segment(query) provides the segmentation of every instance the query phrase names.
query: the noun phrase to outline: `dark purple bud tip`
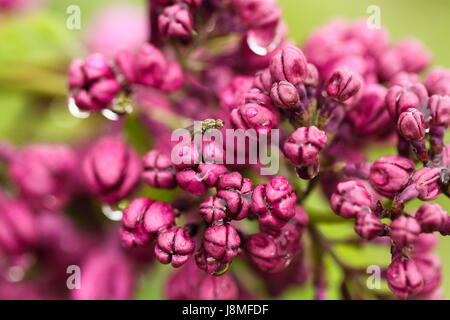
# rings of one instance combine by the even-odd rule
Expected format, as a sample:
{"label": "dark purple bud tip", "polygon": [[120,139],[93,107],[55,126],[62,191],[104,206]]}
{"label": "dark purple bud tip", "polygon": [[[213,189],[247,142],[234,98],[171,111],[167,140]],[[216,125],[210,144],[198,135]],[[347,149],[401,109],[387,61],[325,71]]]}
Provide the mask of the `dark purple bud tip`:
{"label": "dark purple bud tip", "polygon": [[280,176],[276,176],[267,184],[257,186],[253,194],[252,211],[259,216],[259,224],[276,228],[280,228],[288,222],[295,214],[295,209],[296,196],[291,185],[286,178]]}
{"label": "dark purple bud tip", "polygon": [[177,268],[181,266],[186,263],[191,256],[195,248],[195,245],[187,229],[180,227],[173,227],[166,230],[159,234],[155,248],[155,253],[157,258],[161,263],[166,264],[171,263],[173,267]]}
{"label": "dark purple bud tip", "polygon": [[421,140],[425,137],[426,129],[427,128],[423,114],[419,110],[411,108],[401,113],[399,119],[397,123],[397,128],[400,135],[404,138],[410,141],[417,141]]}
{"label": "dark purple bud tip", "polygon": [[176,5],[169,6],[164,9],[163,13],[159,16],[158,21],[159,30],[162,35],[170,37],[190,37],[193,27],[193,18],[190,12],[187,7],[181,4],[174,4]]}
{"label": "dark purple bud tip", "polygon": [[302,84],[305,80],[308,74],[307,61],[303,53],[300,49],[296,47],[291,45],[287,45],[276,54],[271,60],[270,65],[270,69],[271,75],[274,81],[287,81],[296,86]]}
{"label": "dark purple bud tip", "polygon": [[289,82],[285,81],[281,81],[273,84],[270,92],[270,96],[272,100],[275,105],[281,108],[290,108],[296,105],[299,101],[300,97],[296,87]]}
{"label": "dark purple bud tip", "polygon": [[406,158],[398,156],[385,156],[378,159],[372,165],[370,173],[370,181],[375,190],[386,197],[393,198],[395,194],[403,190],[407,186],[410,176],[414,170],[414,163],[410,160]]}
{"label": "dark purple bud tip", "polygon": [[327,83],[326,87],[328,95],[341,102],[344,102],[354,96],[358,93],[362,86],[362,80],[359,75],[353,72],[349,69],[343,67],[334,71],[330,77]]}
{"label": "dark purple bud tip", "polygon": [[423,278],[418,269],[416,264],[413,260],[406,257],[402,255],[397,255],[392,262],[389,267],[387,271],[387,279],[388,285],[392,292],[400,298],[405,299],[410,295],[415,294],[421,291],[423,287]]}
{"label": "dark purple bud tip", "polygon": [[366,212],[371,210],[373,206],[373,201],[372,196],[365,186],[359,182],[354,180],[349,180],[338,184],[336,192],[332,194],[331,201],[331,205],[334,212],[338,215],[344,218],[352,218],[356,217],[359,213]]}
{"label": "dark purple bud tip", "polygon": [[390,226],[391,230],[391,236],[396,246],[400,247],[404,247],[412,244],[416,241],[421,229],[420,225],[416,219],[411,217],[401,216],[394,220]]}
{"label": "dark purple bud tip", "polygon": [[355,223],[355,229],[356,233],[364,239],[368,240],[372,240],[383,234],[384,229],[384,225],[376,215],[370,212],[362,213],[357,215]]}
{"label": "dark purple bud tip", "polygon": [[157,150],[153,150],[148,153],[142,158],[143,169],[142,178],[150,187],[157,188],[172,189],[176,187],[176,171],[169,157]]}
{"label": "dark purple bud tip", "polygon": [[447,222],[448,218],[448,213],[439,205],[435,203],[426,203],[421,206],[416,212],[415,217],[419,223],[423,232],[429,232],[439,231],[443,227],[444,227]]}

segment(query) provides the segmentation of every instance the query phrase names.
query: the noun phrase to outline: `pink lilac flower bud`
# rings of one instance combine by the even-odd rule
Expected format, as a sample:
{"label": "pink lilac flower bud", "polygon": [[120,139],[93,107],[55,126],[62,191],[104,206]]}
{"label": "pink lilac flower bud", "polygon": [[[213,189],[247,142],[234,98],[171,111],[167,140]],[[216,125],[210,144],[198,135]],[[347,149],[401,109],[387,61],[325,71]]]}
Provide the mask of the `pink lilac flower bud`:
{"label": "pink lilac flower bud", "polygon": [[361,98],[351,110],[347,113],[347,117],[350,121],[355,132],[362,135],[367,136],[375,135],[380,136],[390,131],[391,127],[391,120],[388,112],[386,108],[385,100],[387,89],[379,84],[370,84],[365,86],[362,92]]}
{"label": "pink lilac flower bud", "polygon": [[252,88],[253,78],[245,76],[236,76],[231,82],[220,94],[221,106],[226,110],[230,110],[240,106],[240,105],[244,104],[244,98],[246,93]]}
{"label": "pink lilac flower bud", "polygon": [[356,217],[360,213],[365,212],[373,207],[373,201],[372,196],[364,185],[357,181],[353,180],[342,182],[337,185],[337,190],[333,194],[331,198],[331,205],[334,212],[338,215],[344,218],[352,218]]}
{"label": "pink lilac flower bud", "polygon": [[278,111],[272,108],[263,106],[255,103],[248,103],[235,109],[231,113],[231,121],[234,128],[243,130],[254,129],[257,134],[265,135],[269,135],[271,129],[278,127],[279,121],[280,116]]}
{"label": "pink lilac flower bud", "polygon": [[217,275],[221,274],[225,271],[226,271],[229,265],[229,263],[223,263],[212,257],[208,255],[205,249],[204,248],[200,248],[197,252],[195,256],[195,262],[199,269],[211,275]]}
{"label": "pink lilac flower bud", "polygon": [[130,299],[132,296],[135,280],[134,272],[125,255],[115,248],[98,248],[93,250],[83,261],[80,268],[82,270],[81,283],[81,288],[77,290],[71,290],[72,299],[77,300],[121,300]]}
{"label": "pink lilac flower bud", "polygon": [[304,127],[299,128],[292,134],[284,145],[284,152],[287,158],[296,166],[303,166],[314,165],[317,161],[319,156],[319,152],[323,149],[327,141],[327,136],[325,132],[314,126]]}
{"label": "pink lilac flower bud", "polygon": [[141,170],[141,164],[138,155],[134,150],[127,146],[123,140],[113,137],[104,137],[93,144],[83,160],[82,169],[86,183],[92,193],[99,197],[100,200],[109,204],[113,204],[127,197],[134,189],[138,183]]}
{"label": "pink lilac flower bud", "polygon": [[265,27],[269,27],[276,26],[280,20],[281,14],[281,10],[278,5],[276,1],[272,0],[233,0],[229,3],[232,10],[239,14],[242,24],[248,29],[259,29]]}
{"label": "pink lilac flower bud", "polygon": [[142,160],[143,169],[142,178],[147,184],[154,188],[172,189],[176,187],[176,171],[169,157],[164,154],[158,150],[152,150],[143,157]]}
{"label": "pink lilac flower bud", "polygon": [[30,205],[40,209],[44,208],[53,210],[57,210],[64,206],[68,199],[73,188],[74,180],[72,174],[76,167],[76,163],[77,159],[75,154],[71,149],[64,145],[42,145],[32,145],[19,150],[14,153],[14,157],[10,160],[9,172],[13,181],[18,185],[21,193]]}
{"label": "pink lilac flower bud", "polygon": [[157,258],[161,263],[166,264],[171,263],[173,267],[177,268],[183,265],[191,256],[195,248],[195,244],[190,235],[187,229],[180,227],[171,227],[158,235],[157,243],[155,247],[155,253]]}
{"label": "pink lilac flower bud", "polygon": [[227,169],[224,165],[211,163],[202,163],[196,168],[188,168],[177,172],[176,177],[177,182],[180,188],[191,193],[195,195],[201,195],[205,194],[208,188],[215,186],[219,177],[226,173]]}
{"label": "pink lilac flower bud", "polygon": [[185,265],[174,272],[170,275],[168,280],[165,286],[165,297],[170,300],[183,300],[196,299],[198,284],[204,275],[204,273],[197,266],[194,261],[190,260]]}
{"label": "pink lilac flower bud", "polygon": [[417,238],[417,239],[414,245],[414,253],[417,254],[427,253],[432,251],[437,245],[439,241],[438,237],[434,234],[428,233],[421,233]]}
{"label": "pink lilac flower bud", "polygon": [[420,82],[419,76],[415,73],[401,72],[397,74],[389,81],[389,87],[391,87],[395,85],[398,85],[402,87],[407,87],[411,85],[412,84]]}
{"label": "pink lilac flower bud", "polygon": [[289,261],[283,251],[279,242],[278,242],[271,236],[267,234],[263,233],[259,233],[253,235],[246,241],[245,246],[246,251],[252,263],[259,269],[265,272],[270,273],[276,273],[280,271],[285,268]]}
{"label": "pink lilac flower bud", "polygon": [[272,59],[270,65],[270,69],[271,75],[274,81],[287,81],[296,86],[302,84],[305,80],[307,76],[308,71],[306,58],[301,50],[294,46],[288,45],[279,51]]}
{"label": "pink lilac flower bud", "polygon": [[370,181],[375,190],[386,197],[393,198],[395,194],[403,190],[408,184],[410,175],[414,172],[414,163],[410,160],[406,158],[398,156],[384,156],[384,157],[377,159],[373,164],[371,168]]}
{"label": "pink lilac flower bud", "polygon": [[432,70],[428,73],[425,80],[425,84],[428,91],[431,95],[450,95],[450,70],[445,69],[440,67]]}
{"label": "pink lilac flower bud", "polygon": [[372,240],[376,238],[381,235],[385,229],[384,225],[376,215],[370,212],[362,213],[357,215],[355,222],[355,229],[356,233],[364,239],[368,240]]}
{"label": "pink lilac flower bud", "polygon": [[191,34],[193,27],[193,18],[189,10],[184,5],[180,4],[174,4],[174,5],[166,7],[158,19],[158,25],[160,33],[165,36],[172,37],[182,37],[186,38],[191,36]]}
{"label": "pink lilac flower bud", "polygon": [[307,66],[307,76],[305,80],[305,85],[316,87],[319,83],[319,73],[315,65],[310,63],[308,63]]}
{"label": "pink lilac flower bud", "polygon": [[269,69],[266,69],[256,74],[255,79],[254,77],[253,87],[258,89],[262,91],[264,94],[269,95],[272,87],[273,81],[272,76]]}
{"label": "pink lilac flower bud", "polygon": [[276,176],[267,184],[262,184],[257,186],[254,191],[252,199],[252,212],[258,215],[260,224],[270,226],[276,228],[280,228],[288,222],[295,214],[295,209],[296,196],[291,185],[287,179],[280,176]]}
{"label": "pink lilac flower bud", "polygon": [[360,162],[358,163],[348,163],[342,170],[342,172],[346,175],[350,177],[354,177],[359,179],[368,180],[370,176],[370,172],[372,165],[370,162]]}
{"label": "pink lilac flower bud", "polygon": [[429,98],[428,104],[428,109],[431,113],[431,123],[434,125],[439,125],[447,127],[450,125],[450,96],[444,96],[434,95]]}
{"label": "pink lilac flower bud", "polygon": [[405,299],[410,295],[416,294],[422,290],[423,286],[423,280],[422,276],[413,260],[406,257],[402,255],[399,255],[394,258],[387,271],[387,279],[388,285],[392,292],[400,298]]}
{"label": "pink lilac flower bud", "polygon": [[441,283],[442,273],[441,262],[439,257],[430,253],[425,254],[415,255],[413,258],[416,264],[418,270],[422,276],[423,280],[423,285],[422,292],[429,292],[439,287]]}
{"label": "pink lilac flower bud", "polygon": [[108,106],[121,89],[121,85],[116,79],[112,69],[105,57],[100,54],[93,54],[87,58],[84,62],[80,60],[74,60],[70,66],[69,71],[69,87],[73,95],[77,107],[83,110],[100,110],[108,107]]}
{"label": "pink lilac flower bud", "polygon": [[447,223],[448,217],[448,213],[439,205],[435,203],[428,203],[423,205],[416,211],[415,217],[421,226],[422,232],[429,232],[438,231]]}
{"label": "pink lilac flower bud", "polygon": [[133,84],[137,82],[137,76],[138,78],[137,69],[137,58],[136,54],[128,50],[119,50],[115,55],[114,61],[117,69],[119,73],[124,79],[128,84]]}
{"label": "pink lilac flower bud", "polygon": [[439,181],[440,177],[440,170],[436,168],[431,168],[425,167],[415,172],[411,179],[411,184],[414,184],[416,191],[417,189],[419,199],[423,201],[429,201],[437,199],[439,197],[440,193]]}
{"label": "pink lilac flower bud", "polygon": [[225,263],[231,262],[234,257],[238,254],[238,251],[241,241],[236,229],[227,223],[223,223],[225,224],[214,225],[206,229],[204,236],[204,242],[203,246],[207,255],[214,258],[220,262]]}
{"label": "pink lilac flower bud", "polygon": [[223,201],[227,209],[227,215],[228,219],[241,220],[247,217],[250,211],[252,201],[251,201],[253,189],[253,185],[251,180],[247,178],[243,178],[239,172],[232,172],[234,173],[225,174],[220,177],[216,185],[217,191],[217,197]]}
{"label": "pink lilac flower bud", "polygon": [[261,105],[270,109],[273,109],[272,102],[271,98],[270,98],[269,94],[270,93],[266,94],[264,92],[257,88],[253,88],[250,90],[245,94],[244,101],[245,104],[249,104],[252,103]]}
{"label": "pink lilac flower bud", "polygon": [[294,106],[298,103],[300,98],[296,87],[289,82],[285,81],[281,81],[273,84],[271,89],[270,96],[272,100],[275,105],[281,108],[290,108]]}
{"label": "pink lilac flower bud", "polygon": [[151,44],[144,44],[141,48],[137,56],[136,62],[137,82],[146,86],[155,87],[161,85],[165,72],[167,68],[167,63],[165,58],[160,50],[155,47]]}
{"label": "pink lilac flower bud", "polygon": [[198,286],[196,299],[203,300],[233,300],[237,299],[239,294],[239,290],[237,285],[234,279],[228,273],[220,276],[215,276],[205,275],[199,283]]}
{"label": "pink lilac flower bud", "polygon": [[401,61],[402,66],[402,70],[413,73],[419,73],[428,66],[431,60],[430,52],[426,51],[421,42],[414,40],[405,40],[399,43],[398,43],[394,50],[399,57]]}
{"label": "pink lilac flower bud", "polygon": [[180,64],[177,62],[173,62],[169,63],[164,73],[163,81],[162,82],[159,86],[160,89],[165,92],[172,92],[182,87],[182,86],[184,82],[184,76],[183,71]]}
{"label": "pink lilac flower bud", "polygon": [[200,214],[207,223],[210,224],[216,223],[225,220],[227,217],[227,208],[225,200],[218,197],[208,197],[200,204],[199,211]]}
{"label": "pink lilac flower bud", "polygon": [[420,109],[425,106],[428,97],[428,93],[423,85],[419,83],[414,83],[407,87],[403,87],[395,85],[388,90],[386,97],[386,103],[392,120],[397,121],[400,114],[409,109],[412,108]]}
{"label": "pink lilac flower bud", "polygon": [[394,241],[396,246],[400,247],[404,247],[414,243],[417,239],[418,236],[421,231],[420,225],[416,219],[411,217],[401,216],[399,218],[395,219],[392,223],[390,227],[391,236]]}
{"label": "pink lilac flower bud", "polygon": [[7,254],[20,254],[25,252],[29,249],[33,247],[38,239],[37,228],[37,221],[30,209],[26,204],[26,203],[19,200],[14,200],[6,198],[4,195],[0,194],[0,251],[1,251]]}
{"label": "pink lilac flower bud", "polygon": [[359,75],[353,72],[349,68],[341,67],[333,72],[327,82],[326,88],[328,95],[341,102],[344,102],[354,96],[358,93],[362,86],[362,80]]}
{"label": "pink lilac flower bud", "polygon": [[414,108],[410,108],[400,114],[397,124],[397,128],[400,135],[404,138],[410,141],[418,141],[422,140],[425,136],[426,126],[427,128],[423,114],[418,110]]}

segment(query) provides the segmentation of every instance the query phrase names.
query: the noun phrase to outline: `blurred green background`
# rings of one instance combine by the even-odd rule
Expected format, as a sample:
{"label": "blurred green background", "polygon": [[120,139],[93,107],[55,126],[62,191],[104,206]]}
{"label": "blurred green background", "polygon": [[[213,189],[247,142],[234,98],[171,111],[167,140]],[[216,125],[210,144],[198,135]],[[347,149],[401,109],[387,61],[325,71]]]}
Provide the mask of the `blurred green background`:
{"label": "blurred green background", "polygon": [[[77,142],[84,139],[100,131],[105,121],[99,120],[100,116],[93,116],[88,119],[77,119],[70,115],[66,106],[66,78],[64,73],[70,60],[75,57],[85,56],[87,52],[83,45],[82,39],[85,28],[91,18],[103,7],[119,1],[101,0],[49,0],[40,10],[15,16],[1,19],[0,24],[0,107],[2,111],[0,118],[0,137],[21,145],[34,142],[51,141]],[[367,16],[366,12],[368,5],[378,5],[381,10],[381,22],[389,30],[393,41],[402,37],[417,37],[430,49],[434,57],[434,64],[450,68],[450,42],[448,36],[450,29],[450,2],[446,0],[433,0],[429,1],[413,0],[379,1],[351,0],[279,0],[285,20],[289,28],[289,36],[301,44],[312,30],[333,18],[339,17],[352,19]],[[363,265],[372,264],[387,265],[390,257],[388,248],[377,247],[361,250],[340,245],[337,252],[350,263]],[[159,299],[163,297],[163,283],[171,268],[157,264],[141,279],[136,299]],[[450,298],[450,240],[442,241],[437,251],[441,257],[444,269],[443,288],[446,298]],[[81,31],[66,29],[67,6],[77,4],[81,9]],[[341,275],[332,261],[327,261],[329,269],[329,297],[333,299],[338,298],[339,280]],[[343,237],[354,234],[351,224],[330,224],[321,226],[330,237]],[[303,288],[290,290],[281,298],[292,299],[310,299],[314,294],[308,285]],[[314,194],[306,205],[321,210],[329,210],[318,194]],[[373,160],[378,155],[388,154],[395,151],[379,148],[370,153]],[[438,201],[446,210],[450,212],[450,200],[442,197]],[[144,1],[127,1],[143,6]],[[244,269],[237,263],[235,267],[239,271]],[[409,206],[413,208],[418,203],[413,203]]]}

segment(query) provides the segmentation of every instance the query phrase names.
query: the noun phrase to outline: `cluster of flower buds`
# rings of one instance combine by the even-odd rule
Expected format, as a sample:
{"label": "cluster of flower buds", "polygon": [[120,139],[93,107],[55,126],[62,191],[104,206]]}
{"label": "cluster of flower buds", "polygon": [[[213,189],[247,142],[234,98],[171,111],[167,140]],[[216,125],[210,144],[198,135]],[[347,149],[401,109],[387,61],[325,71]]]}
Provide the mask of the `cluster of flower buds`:
{"label": "cluster of flower buds", "polygon": [[182,86],[184,79],[183,72],[178,62],[168,61],[162,52],[151,44],[144,44],[137,53],[127,50],[122,50],[116,53],[112,62],[105,55],[98,53],[92,54],[84,60],[77,59],[72,62],[69,71],[69,89],[76,105],[80,110],[89,111],[100,111],[104,109],[110,109],[120,114],[127,111],[130,95],[136,85],[159,89],[165,92],[173,92]]}

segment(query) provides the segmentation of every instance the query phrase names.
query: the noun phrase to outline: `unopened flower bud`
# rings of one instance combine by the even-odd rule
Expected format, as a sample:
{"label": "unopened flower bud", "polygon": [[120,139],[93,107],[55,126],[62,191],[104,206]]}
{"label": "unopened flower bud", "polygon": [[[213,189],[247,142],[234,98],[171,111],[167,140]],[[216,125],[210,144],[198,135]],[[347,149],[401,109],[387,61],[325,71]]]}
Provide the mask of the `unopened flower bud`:
{"label": "unopened flower bud", "polygon": [[425,137],[426,125],[424,117],[422,113],[418,110],[414,108],[410,108],[400,114],[397,124],[398,131],[402,137],[408,140],[413,141],[417,141],[421,140]]}
{"label": "unopened flower bud", "polygon": [[415,217],[421,226],[422,232],[428,232],[439,231],[446,223],[448,219],[448,213],[439,205],[435,203],[428,203],[423,205],[416,211]]}
{"label": "unopened flower bud", "polygon": [[257,134],[266,135],[270,135],[270,130],[277,127],[279,122],[279,111],[254,103],[248,103],[233,110],[231,114],[231,121],[234,128],[243,130],[254,129]]}
{"label": "unopened flower bud", "polygon": [[171,263],[173,267],[177,268],[181,266],[186,263],[191,256],[195,248],[194,242],[189,234],[187,229],[179,227],[171,227],[158,235],[157,243],[155,247],[155,252],[156,256],[161,263],[166,264]]}
{"label": "unopened flower bud", "polygon": [[430,253],[425,254],[414,255],[414,260],[416,264],[418,270],[422,276],[423,280],[423,285],[422,292],[428,292],[433,290],[439,287],[441,283],[442,275],[442,271],[441,262],[439,257]]}
{"label": "unopened flower bud", "polygon": [[327,141],[327,136],[325,132],[312,125],[311,127],[302,127],[297,129],[289,138],[284,146],[284,152],[287,158],[296,166],[305,166],[314,165],[318,159],[319,153],[324,147]]}
{"label": "unopened flower bud", "polygon": [[248,216],[251,206],[251,201],[253,189],[253,185],[251,180],[247,178],[243,178],[239,172],[232,172],[234,173],[225,174],[219,178],[216,186],[217,190],[217,197],[224,201],[226,205],[228,219],[241,220]]}
{"label": "unopened flower bud", "polygon": [[208,256],[210,256],[214,258],[220,262],[225,263],[231,262],[233,258],[237,255],[238,251],[241,241],[236,229],[227,223],[222,224],[214,225],[210,227],[205,231],[204,242],[204,248]]}
{"label": "unopened flower bud", "polygon": [[290,83],[286,81],[281,81],[273,84],[271,91],[270,96],[275,105],[281,108],[289,108],[294,106],[298,103],[300,98],[297,90],[295,86]]}
{"label": "unopened flower bud", "polygon": [[395,85],[388,90],[386,97],[386,103],[392,120],[397,121],[399,116],[405,111],[411,108],[420,109],[425,106],[428,97],[428,93],[423,85],[419,83],[414,83],[407,87],[402,87],[398,85]]}
{"label": "unopened flower bud", "polygon": [[342,67],[334,71],[328,80],[326,88],[329,95],[340,102],[344,102],[354,96],[358,93],[362,86],[362,80],[359,75],[344,67]]}
{"label": "unopened flower bud", "polygon": [[377,159],[373,164],[371,168],[370,181],[375,190],[386,197],[394,198],[395,194],[403,190],[407,186],[410,176],[414,170],[414,163],[410,160],[406,158],[398,156],[384,156],[384,157]]}
{"label": "unopened flower bud", "polygon": [[289,261],[286,257],[279,243],[271,236],[267,234],[263,233],[259,233],[253,235],[246,241],[245,248],[253,264],[259,269],[265,272],[271,273],[275,273],[280,271],[285,268],[285,267]]}
{"label": "unopened flower bud", "polygon": [[392,222],[390,227],[391,231],[391,236],[394,241],[396,246],[400,247],[404,247],[414,243],[416,240],[421,230],[420,225],[416,219],[411,217],[401,216]]}
{"label": "unopened flower bud", "polygon": [[305,80],[307,76],[308,71],[306,58],[301,50],[294,46],[288,45],[278,52],[272,59],[270,65],[270,70],[272,77],[274,81],[280,81],[284,80],[289,82],[295,86],[302,84]]}
{"label": "unopened flower bud", "polygon": [[428,108],[431,113],[431,123],[434,125],[441,125],[447,127],[450,125],[450,96],[444,96],[434,95],[429,98],[428,104]]}
{"label": "unopened flower bud", "polygon": [[359,235],[364,239],[368,240],[372,240],[376,238],[382,234],[384,230],[384,225],[376,215],[370,212],[362,213],[357,215],[355,223],[355,232]]}
{"label": "unopened flower bud", "polygon": [[413,260],[401,255],[394,258],[387,271],[387,277],[388,285],[392,292],[400,298],[405,299],[409,296],[407,295],[415,294],[421,291],[423,287],[423,279],[414,261]]}
{"label": "unopened flower bud", "polygon": [[411,184],[415,184],[415,189],[417,190],[419,199],[423,201],[428,201],[433,200],[439,197],[440,193],[439,178],[440,180],[440,170],[436,168],[431,168],[425,167],[415,172],[411,179]]}
{"label": "unopened flower bud", "polygon": [[269,95],[272,87],[273,81],[272,76],[269,69],[265,69],[265,70],[258,73],[256,75],[254,79],[253,86],[258,89],[262,91],[264,94]]}
{"label": "unopened flower bud", "polygon": [[332,194],[331,201],[331,205],[334,212],[340,216],[344,218],[351,218],[355,217],[360,213],[364,212],[373,207],[373,201],[372,196],[364,185],[357,181],[353,180],[338,183],[336,192]]}
{"label": "unopened flower bud", "polygon": [[158,24],[160,33],[166,36],[171,37],[190,37],[193,27],[193,18],[191,14],[188,9],[184,6],[180,4],[174,4],[174,5],[166,7],[158,19]]}
{"label": "unopened flower bud", "polygon": [[141,48],[137,56],[136,64],[137,74],[137,82],[146,86],[155,87],[159,86],[162,82],[166,68],[167,68],[167,63],[165,58],[159,49],[158,49],[151,44],[144,44]]}
{"label": "unopened flower bud", "polygon": [[202,300],[234,300],[238,298],[239,291],[236,283],[229,273],[219,276],[212,276],[208,275],[204,276],[198,285],[197,294],[197,299]]}
{"label": "unopened flower bud", "polygon": [[153,188],[157,188],[172,189],[176,187],[176,171],[169,157],[157,150],[153,150],[148,153],[142,158],[143,171],[142,176],[143,180]]}

